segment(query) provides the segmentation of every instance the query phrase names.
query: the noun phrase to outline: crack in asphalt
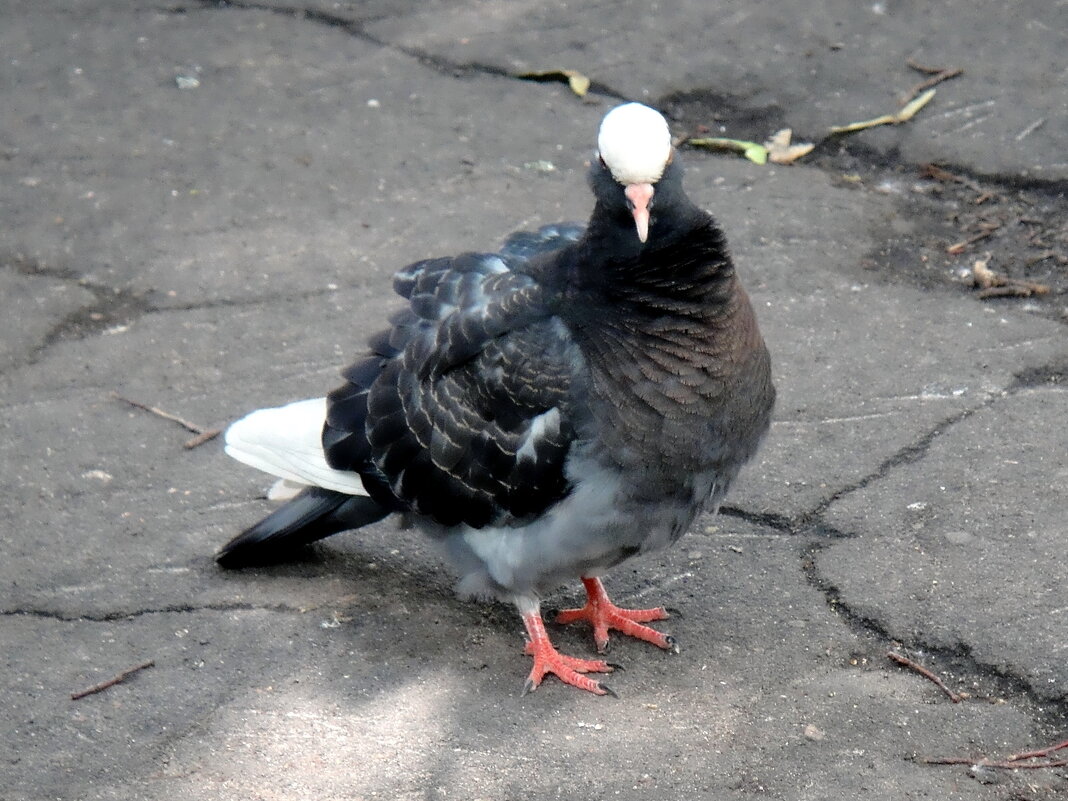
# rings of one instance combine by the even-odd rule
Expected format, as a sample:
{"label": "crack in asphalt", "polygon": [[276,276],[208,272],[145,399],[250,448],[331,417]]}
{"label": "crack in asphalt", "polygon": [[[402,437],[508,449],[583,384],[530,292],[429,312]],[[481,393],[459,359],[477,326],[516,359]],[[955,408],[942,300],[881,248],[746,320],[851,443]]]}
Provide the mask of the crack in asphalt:
{"label": "crack in asphalt", "polygon": [[792,535],[798,533],[796,522],[789,517],[772,512],[755,512],[728,505],[722,505],[718,511],[718,515],[740,519],[757,526],[770,528],[778,532]]}
{"label": "crack in asphalt", "polygon": [[97,623],[120,622],[151,615],[170,614],[191,614],[207,611],[229,612],[236,611],[262,611],[301,614],[301,609],[283,604],[254,604],[242,602],[196,605],[180,604],[151,608],[128,610],[121,610],[97,614],[70,614],[60,610],[39,608],[24,608],[0,609],[0,617],[28,617],[65,622],[82,622]]}
{"label": "crack in asphalt", "polygon": [[48,350],[58,343],[82,340],[153,314],[205,310],[220,308],[250,308],[277,303],[310,300],[330,296],[350,287],[319,288],[298,292],[259,295],[247,298],[213,298],[181,304],[160,305],[149,301],[144,294],[133,290],[108,286],[88,280],[73,269],[47,266],[20,258],[0,260],[0,269],[8,269],[22,275],[44,277],[75,285],[93,294],[93,300],[65,315],[48,330],[37,344],[25,351],[21,357],[0,370],[1,374],[25,368],[40,362]]}
{"label": "crack in asphalt", "polygon": [[94,301],[85,304],[64,316],[46,332],[40,341],[7,366],[0,373],[6,373],[32,365],[40,361],[46,351],[57,343],[85,338],[133,321],[149,311],[151,307],[141,294],[130,290],[106,286],[90,280],[69,268],[53,267],[17,256],[0,261],[0,269],[7,269],[23,275],[49,278],[74,285],[90,293]]}
{"label": "crack in asphalt", "polygon": [[1030,388],[1064,380],[1068,365],[1063,357],[1047,365],[1021,372],[1004,391],[992,394],[981,403],[944,419],[914,442],[900,449],[865,477],[838,490],[811,510],[793,518],[772,513],[754,513],[733,507],[721,507],[721,514],[742,519],[794,535],[807,535],[810,543],[801,554],[800,567],[807,584],[824,596],[826,604],[854,634],[874,637],[888,644],[899,643],[910,650],[923,651],[944,664],[952,664],[957,672],[979,676],[992,681],[1002,695],[1022,697],[1034,708],[1030,712],[1033,719],[1041,720],[1055,732],[1068,715],[1068,697],[1052,698],[1040,696],[1025,678],[999,666],[983,662],[975,658],[968,643],[959,641],[953,648],[932,645],[921,638],[906,639],[893,634],[888,626],[878,619],[858,612],[844,600],[840,588],[821,574],[817,563],[820,552],[837,540],[859,537],[860,533],[843,531],[827,523],[822,516],[833,503],[885,477],[897,467],[914,463],[924,458],[936,440],[954,426],[1001,401]]}
{"label": "crack in asphalt", "polygon": [[980,661],[972,653],[971,646],[965,642],[959,642],[953,647],[936,646],[919,638],[907,640],[894,634],[881,622],[858,612],[843,600],[840,589],[820,573],[817,563],[818,555],[831,543],[813,541],[801,556],[801,570],[808,584],[824,596],[826,604],[855,634],[872,636],[889,644],[897,643],[911,651],[923,651],[926,657],[933,657],[944,665],[952,665],[957,673],[967,673],[990,680],[1001,695],[1023,697],[1033,708],[1027,711],[1034,720],[1040,720],[1051,729],[1055,731],[1063,727],[1063,722],[1068,715],[1068,697],[1052,698],[1040,696],[1026,679],[999,666]]}
{"label": "crack in asphalt", "polygon": [[851,484],[847,485],[836,491],[822,501],[813,509],[803,514],[801,518],[802,523],[818,520],[829,507],[846,496],[863,489],[886,476],[897,467],[917,462],[925,456],[935,440],[951,428],[992,403],[993,397],[979,406],[966,409],[942,421],[931,430],[924,434],[915,442],[900,449],[879,465],[875,470]]}
{"label": "crack in asphalt", "polygon": [[[208,10],[232,8],[240,10],[251,10],[267,12],[300,20],[305,20],[324,26],[340,30],[367,43],[400,53],[414,59],[424,66],[440,74],[456,78],[471,75],[482,75],[526,82],[548,82],[546,77],[524,77],[497,65],[481,62],[460,62],[415,47],[406,47],[374,35],[367,30],[367,25],[389,17],[385,15],[376,16],[363,19],[352,19],[317,9],[310,9],[298,6],[281,6],[238,0],[197,0],[197,10]],[[603,83],[591,80],[587,93],[619,100],[630,99]],[[165,10],[169,13],[182,14],[189,12],[189,6],[175,6]]]}
{"label": "crack in asphalt", "polygon": [[718,514],[725,517],[740,519],[755,526],[769,528],[779,534],[795,537],[807,537],[823,540],[838,540],[853,539],[861,535],[856,533],[844,531],[827,523],[816,515],[809,513],[794,517],[769,511],[756,512],[733,506],[725,505],[720,507]]}

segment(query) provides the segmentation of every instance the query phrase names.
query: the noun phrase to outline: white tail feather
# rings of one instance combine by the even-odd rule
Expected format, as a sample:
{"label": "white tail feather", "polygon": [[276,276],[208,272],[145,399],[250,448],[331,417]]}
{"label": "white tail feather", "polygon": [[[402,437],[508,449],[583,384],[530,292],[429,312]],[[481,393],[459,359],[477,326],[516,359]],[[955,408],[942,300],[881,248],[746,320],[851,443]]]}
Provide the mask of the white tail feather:
{"label": "white tail feather", "polygon": [[290,500],[298,495],[301,491],[309,486],[307,483],[293,481],[283,478],[279,478],[268,490],[266,496],[269,501],[282,502]]}
{"label": "white tail feather", "polygon": [[327,464],[321,441],[322,428],[326,417],[326,398],[318,398],[291,403],[285,406],[258,410],[233,423],[225,432],[225,452],[238,461],[292,483],[316,486],[352,495],[367,495],[358,473],[334,469]]}

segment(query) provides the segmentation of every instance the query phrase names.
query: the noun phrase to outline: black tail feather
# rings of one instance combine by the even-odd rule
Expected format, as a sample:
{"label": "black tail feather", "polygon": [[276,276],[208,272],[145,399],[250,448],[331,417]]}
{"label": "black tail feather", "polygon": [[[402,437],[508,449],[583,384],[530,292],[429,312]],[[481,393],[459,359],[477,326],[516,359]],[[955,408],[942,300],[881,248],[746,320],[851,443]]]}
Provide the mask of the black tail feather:
{"label": "black tail feather", "polygon": [[389,511],[367,496],[354,496],[317,487],[309,487],[268,516],[236,536],[220,549],[216,556],[217,563],[224,567],[235,568],[282,561],[298,548],[342,531],[359,528],[378,521],[388,515]]}

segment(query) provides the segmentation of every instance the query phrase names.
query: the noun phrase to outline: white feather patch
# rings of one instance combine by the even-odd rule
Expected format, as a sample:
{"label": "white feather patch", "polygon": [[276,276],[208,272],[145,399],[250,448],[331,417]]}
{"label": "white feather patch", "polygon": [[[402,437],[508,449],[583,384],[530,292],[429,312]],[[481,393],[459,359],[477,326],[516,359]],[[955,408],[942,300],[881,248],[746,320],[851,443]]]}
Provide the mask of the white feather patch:
{"label": "white feather patch", "polygon": [[555,407],[533,418],[530,427],[521,447],[516,452],[517,459],[537,460],[536,442],[544,436],[558,436],[560,425],[560,416],[559,409]]}
{"label": "white feather patch", "polygon": [[268,500],[276,502],[282,502],[290,500],[298,495],[301,491],[309,486],[307,483],[292,481],[288,479],[280,478],[267,491],[266,496]]}
{"label": "white feather patch", "polygon": [[637,103],[628,103],[612,109],[605,117],[601,125],[598,138],[598,148],[601,157],[617,182],[626,185],[647,183],[655,184],[663,174],[671,155],[671,137],[667,122],[661,114],[650,107]]}
{"label": "white feather patch", "polygon": [[258,410],[233,423],[225,432],[225,452],[240,462],[295,484],[312,485],[352,495],[367,495],[358,473],[333,469],[327,464],[321,441],[322,430],[326,416],[326,398],[317,398],[292,403],[285,406]]}

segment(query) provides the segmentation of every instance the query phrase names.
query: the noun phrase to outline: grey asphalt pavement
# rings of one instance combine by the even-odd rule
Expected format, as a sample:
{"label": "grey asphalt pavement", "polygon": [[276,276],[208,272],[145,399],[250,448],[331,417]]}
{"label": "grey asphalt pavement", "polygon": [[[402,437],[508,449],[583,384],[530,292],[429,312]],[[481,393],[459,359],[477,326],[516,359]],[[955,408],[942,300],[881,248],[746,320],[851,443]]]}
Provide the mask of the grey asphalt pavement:
{"label": "grey asphalt pavement", "polygon": [[[445,0],[441,2],[169,3],[0,1],[0,427],[0,711],[0,799],[496,799],[591,798],[954,799],[1007,801],[1068,795],[1068,767],[1006,768],[1007,757],[1068,739],[1068,161],[1065,156],[1068,7],[1064,2],[661,2],[575,3]],[[551,679],[527,697],[520,621],[511,608],[456,600],[447,569],[420,535],[385,523],[317,545],[295,564],[227,574],[213,566],[214,548],[267,511],[266,478],[225,458],[217,440],[187,450],[192,433],[122,397],[213,429],[255,408],[323,394],[391,307],[390,274],[416,258],[493,248],[511,231],[588,215],[585,171],[601,115],[624,98],[664,109],[675,132],[762,140],[784,126],[817,150],[788,167],[682,146],[688,190],[724,227],[772,352],[780,400],[770,438],[718,517],[702,518],[674,550],[623,566],[605,581],[617,601],[679,609],[664,625],[682,645],[676,657],[633,641],[615,646],[617,699],[590,697]],[[828,128],[897,110],[902,94],[927,77],[916,66],[962,68],[911,121],[829,140]],[[1027,267],[1050,291],[1028,297],[984,297],[966,278],[982,259],[1002,274]],[[520,80],[521,72],[576,68],[594,81],[583,100],[562,83]],[[550,627],[562,651],[592,653],[588,630]],[[961,701],[885,655],[892,650],[933,671]],[[79,701],[70,696],[151,659],[155,664]],[[578,585],[549,600],[562,606],[578,600]]]}

